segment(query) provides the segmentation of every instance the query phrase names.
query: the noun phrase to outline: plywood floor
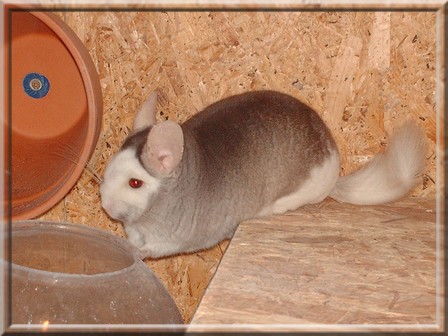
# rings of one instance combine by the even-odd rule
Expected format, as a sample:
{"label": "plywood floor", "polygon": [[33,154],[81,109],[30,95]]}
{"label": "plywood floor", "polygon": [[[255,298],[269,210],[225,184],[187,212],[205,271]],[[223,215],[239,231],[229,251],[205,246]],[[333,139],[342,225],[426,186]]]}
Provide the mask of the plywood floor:
{"label": "plywood floor", "polygon": [[328,200],[316,205],[311,205],[290,213],[267,220],[253,220],[241,224],[230,244],[227,251],[192,320],[191,330],[339,330],[343,329],[354,330],[413,330],[417,329],[437,330],[436,279],[436,201],[409,199],[391,205],[362,207],[343,204]]}

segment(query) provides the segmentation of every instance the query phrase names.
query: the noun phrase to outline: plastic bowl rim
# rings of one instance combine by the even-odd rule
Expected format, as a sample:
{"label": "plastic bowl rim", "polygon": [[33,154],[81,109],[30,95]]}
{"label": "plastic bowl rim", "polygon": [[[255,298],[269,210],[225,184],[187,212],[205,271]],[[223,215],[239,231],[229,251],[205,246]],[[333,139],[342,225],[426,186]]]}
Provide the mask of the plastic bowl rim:
{"label": "plastic bowl rim", "polygon": [[[41,229],[52,232],[59,229],[62,233],[66,230],[71,233],[77,233],[83,235],[89,233],[88,237],[96,236],[103,241],[113,241],[114,244],[119,246],[123,252],[129,253],[133,261],[130,265],[115,271],[97,273],[93,274],[67,273],[41,270],[21,265],[11,262],[11,269],[18,272],[18,275],[23,276],[29,274],[41,275],[47,278],[73,278],[94,279],[102,277],[110,277],[130,272],[137,267],[144,263],[141,259],[138,249],[122,238],[118,237],[107,231],[81,224],[62,222],[38,220],[24,220],[22,221],[16,221],[11,223],[11,235],[16,231],[20,231],[28,229]],[[9,263],[9,261],[0,260],[0,263]],[[8,239],[11,239],[8,233]],[[145,266],[145,269],[151,270]]]}

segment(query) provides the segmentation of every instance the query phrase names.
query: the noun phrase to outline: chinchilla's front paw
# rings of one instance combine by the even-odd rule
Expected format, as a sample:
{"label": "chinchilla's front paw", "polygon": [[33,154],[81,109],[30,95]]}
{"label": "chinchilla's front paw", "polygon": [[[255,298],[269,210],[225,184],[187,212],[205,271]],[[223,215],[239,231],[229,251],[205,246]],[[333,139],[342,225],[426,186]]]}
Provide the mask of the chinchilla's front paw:
{"label": "chinchilla's front paw", "polygon": [[144,246],[145,244],[144,236],[137,230],[131,226],[126,226],[125,229],[125,233],[126,231],[128,241],[133,245],[138,248],[140,248]]}
{"label": "chinchilla's front paw", "polygon": [[149,257],[155,259],[173,255],[181,254],[182,253],[189,252],[181,247],[180,245],[175,242],[170,242],[163,240],[165,241],[158,241],[146,242],[145,246],[140,247],[140,252],[145,258]]}

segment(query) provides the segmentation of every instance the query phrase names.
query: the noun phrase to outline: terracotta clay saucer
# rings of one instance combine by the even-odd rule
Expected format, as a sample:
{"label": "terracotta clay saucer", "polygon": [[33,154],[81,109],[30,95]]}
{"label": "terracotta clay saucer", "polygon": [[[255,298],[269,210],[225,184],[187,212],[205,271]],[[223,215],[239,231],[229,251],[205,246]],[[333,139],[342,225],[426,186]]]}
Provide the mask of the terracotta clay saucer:
{"label": "terracotta clay saucer", "polygon": [[5,135],[5,181],[6,191],[5,216],[11,216],[13,220],[33,218],[42,214],[56,204],[69,192],[81,175],[96,145],[100,131],[102,114],[102,96],[97,72],[86,48],[71,29],[61,20],[53,14],[36,10],[28,12],[17,9],[6,10],[5,69],[6,79],[4,131]]}

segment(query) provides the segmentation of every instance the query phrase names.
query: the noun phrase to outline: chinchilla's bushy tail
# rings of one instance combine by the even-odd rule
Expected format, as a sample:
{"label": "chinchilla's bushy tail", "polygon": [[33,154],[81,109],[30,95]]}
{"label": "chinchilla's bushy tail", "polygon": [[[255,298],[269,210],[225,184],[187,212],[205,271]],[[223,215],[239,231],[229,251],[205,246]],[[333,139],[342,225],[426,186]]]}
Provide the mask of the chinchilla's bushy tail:
{"label": "chinchilla's bushy tail", "polygon": [[424,169],[427,150],[427,146],[426,137],[423,130],[411,121],[407,121],[398,129],[393,134],[387,149],[384,153],[377,154],[372,160],[353,173],[346,176],[340,177],[329,196],[340,202],[362,205],[371,205],[385,203],[394,201],[404,196],[419,183],[421,175]]}

